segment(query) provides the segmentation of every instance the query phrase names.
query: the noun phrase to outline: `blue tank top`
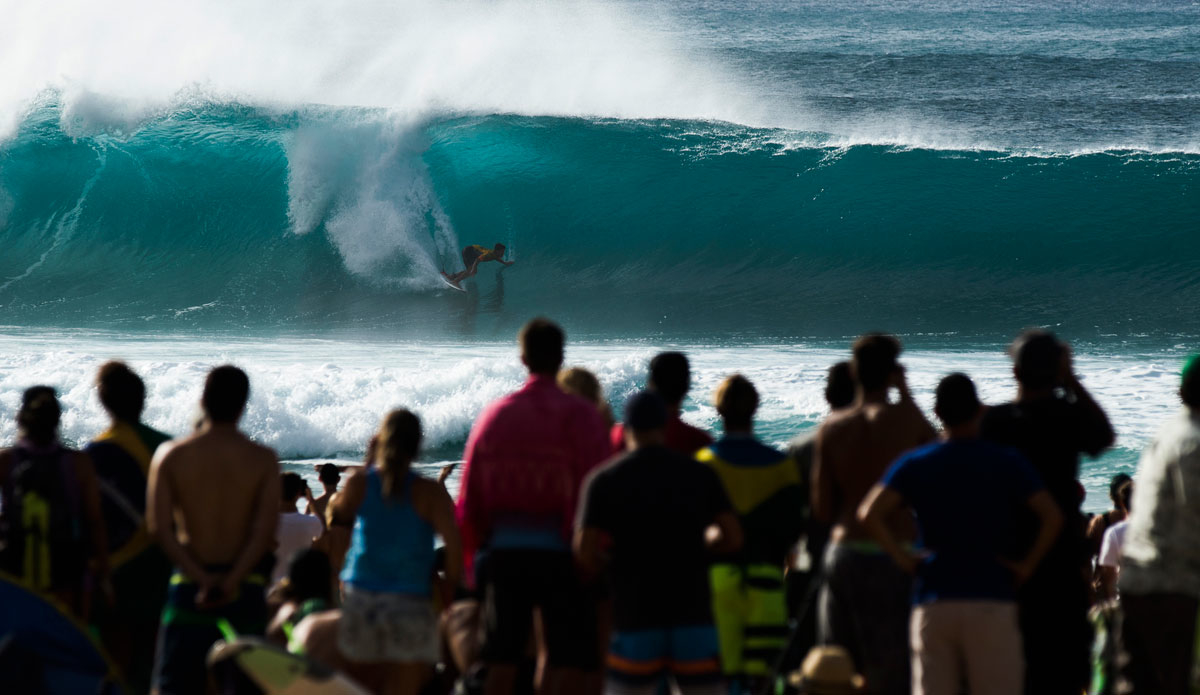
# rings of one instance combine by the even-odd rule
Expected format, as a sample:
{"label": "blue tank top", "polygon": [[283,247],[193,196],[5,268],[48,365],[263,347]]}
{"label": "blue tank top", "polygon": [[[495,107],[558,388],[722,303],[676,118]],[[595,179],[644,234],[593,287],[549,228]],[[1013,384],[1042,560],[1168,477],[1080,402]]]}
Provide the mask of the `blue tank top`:
{"label": "blue tank top", "polygon": [[402,498],[384,498],[381,476],[375,468],[367,470],[366,494],[357,514],[341,577],[348,585],[368,591],[430,596],[435,554],[433,527],[416,513],[412,503],[412,483],[416,476],[410,470],[404,479]]}

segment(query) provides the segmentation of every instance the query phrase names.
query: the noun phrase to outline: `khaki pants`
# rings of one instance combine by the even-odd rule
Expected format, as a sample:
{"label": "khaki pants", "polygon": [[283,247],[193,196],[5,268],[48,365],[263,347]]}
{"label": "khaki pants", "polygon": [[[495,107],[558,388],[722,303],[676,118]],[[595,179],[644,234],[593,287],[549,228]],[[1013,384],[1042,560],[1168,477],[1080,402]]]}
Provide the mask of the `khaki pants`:
{"label": "khaki pants", "polygon": [[910,622],[910,637],[912,648],[912,695],[958,695],[964,682],[970,695],[1012,695],[1022,692],[1024,685],[1024,665],[1016,602],[977,600],[946,600],[933,602],[914,607]]}

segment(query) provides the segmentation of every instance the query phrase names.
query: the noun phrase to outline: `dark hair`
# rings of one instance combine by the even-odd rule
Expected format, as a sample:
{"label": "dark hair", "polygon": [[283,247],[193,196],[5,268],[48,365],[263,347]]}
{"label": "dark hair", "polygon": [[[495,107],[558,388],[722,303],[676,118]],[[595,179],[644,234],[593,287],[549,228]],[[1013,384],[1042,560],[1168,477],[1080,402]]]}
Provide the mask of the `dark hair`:
{"label": "dark hair", "polygon": [[141,378],[124,363],[119,361],[108,361],[100,367],[97,374],[98,397],[105,410],[115,419],[132,423],[138,422],[144,408],[145,400],[145,385]]}
{"label": "dark hair", "polygon": [[330,486],[336,486],[341,477],[341,473],[340,469],[336,464],[326,463],[321,466],[319,470],[318,477],[321,483]]}
{"label": "dark hair", "polygon": [[519,334],[522,358],[531,373],[553,375],[559,370],[563,361],[565,338],[564,332],[556,323],[544,318],[535,318],[524,325]]}
{"label": "dark hair", "polygon": [[649,365],[648,388],[656,392],[668,406],[677,406],[681,404],[690,389],[690,366],[687,358],[682,352],[662,352],[652,358]]}
{"label": "dark hair", "polygon": [[61,409],[55,389],[48,386],[41,385],[32,387],[24,391],[16,419],[17,423],[23,434],[35,443],[45,445],[52,443],[56,440],[58,427],[61,419]]}
{"label": "dark hair", "polygon": [[1115,505],[1119,500],[1120,489],[1127,483],[1132,482],[1132,477],[1126,473],[1117,473],[1111,478],[1109,489],[1109,496]]}
{"label": "dark hair", "polygon": [[982,405],[977,395],[975,386],[970,378],[966,374],[960,373],[952,373],[941,380],[937,386],[935,400],[935,413],[947,427],[953,427],[968,422],[978,414]]}
{"label": "dark hair", "polygon": [[323,551],[313,548],[307,548],[297,552],[291,557],[288,569],[286,594],[288,599],[299,602],[316,599],[332,602],[333,596],[332,565],[328,555]]}
{"label": "dark hair", "polygon": [[1134,484],[1132,480],[1125,482],[1118,491],[1118,495],[1123,506],[1126,512],[1132,511],[1131,503]]}
{"label": "dark hair", "polygon": [[506,249],[506,247],[503,243],[497,242],[494,247],[494,250],[501,251],[507,250]]}
{"label": "dark hair", "polygon": [[661,396],[653,391],[645,390],[635,394],[627,401],[624,411],[624,423],[627,428],[635,432],[648,432],[663,428],[668,420],[667,406]]}
{"label": "dark hair", "polygon": [[892,336],[880,333],[868,333],[855,340],[852,351],[853,355],[852,364],[856,381],[866,391],[877,391],[886,387],[891,376],[897,367],[897,358],[902,350],[899,340]]}
{"label": "dark hair", "polygon": [[1039,329],[1027,330],[1015,339],[1010,348],[1010,353],[1014,361],[1014,371],[1017,381],[1025,387],[1033,389],[1051,388],[1057,383],[1060,373],[1065,347],[1051,332]]}
{"label": "dark hair", "polygon": [[1180,391],[1181,399],[1189,408],[1200,409],[1200,355],[1193,355],[1185,364],[1182,374],[1182,381]]}
{"label": "dark hair", "polygon": [[[281,474],[281,481],[282,499],[286,502],[294,502],[303,495],[307,485],[301,476],[294,472],[286,472]],[[284,510],[286,511],[295,511],[294,510]]]}
{"label": "dark hair", "polygon": [[210,421],[216,423],[230,423],[238,421],[245,407],[249,393],[249,381],[247,375],[240,369],[231,365],[222,365],[210,371],[206,379],[202,400],[202,407]]}
{"label": "dark hair", "polygon": [[749,426],[759,405],[759,397],[757,391],[751,382],[740,374],[735,374],[728,377],[719,385],[715,395],[715,406],[719,414],[725,422],[726,428],[732,427],[737,428]]}
{"label": "dark hair", "polygon": [[854,401],[856,394],[853,368],[849,361],[841,361],[830,367],[827,376],[825,392],[825,399],[832,409],[840,409],[850,406]]}
{"label": "dark hair", "polygon": [[417,415],[406,409],[397,409],[388,413],[381,424],[378,436],[378,456],[381,461],[380,473],[384,496],[391,498],[401,498],[403,491],[402,481],[419,449],[422,437],[421,423]]}

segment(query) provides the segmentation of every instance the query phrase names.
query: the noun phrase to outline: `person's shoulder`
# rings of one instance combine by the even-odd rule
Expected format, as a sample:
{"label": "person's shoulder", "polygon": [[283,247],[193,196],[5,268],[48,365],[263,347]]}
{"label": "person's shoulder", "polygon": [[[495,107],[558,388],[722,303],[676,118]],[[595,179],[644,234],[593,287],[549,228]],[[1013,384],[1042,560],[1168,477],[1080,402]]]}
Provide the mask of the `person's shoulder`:
{"label": "person's shoulder", "polygon": [[814,437],[822,441],[848,436],[855,436],[865,425],[867,421],[867,414],[861,407],[852,406],[831,413],[819,427]]}

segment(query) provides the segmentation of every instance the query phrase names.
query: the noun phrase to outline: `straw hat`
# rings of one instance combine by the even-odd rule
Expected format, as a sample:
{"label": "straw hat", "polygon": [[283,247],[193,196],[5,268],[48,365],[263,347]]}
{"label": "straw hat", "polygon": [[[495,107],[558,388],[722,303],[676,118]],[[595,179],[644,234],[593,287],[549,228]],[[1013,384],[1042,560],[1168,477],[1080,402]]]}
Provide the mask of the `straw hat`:
{"label": "straw hat", "polygon": [[855,672],[853,662],[849,654],[843,647],[832,645],[814,647],[805,658],[799,671],[793,672],[788,679],[791,686],[808,695],[839,695],[862,692],[864,681],[863,677]]}

